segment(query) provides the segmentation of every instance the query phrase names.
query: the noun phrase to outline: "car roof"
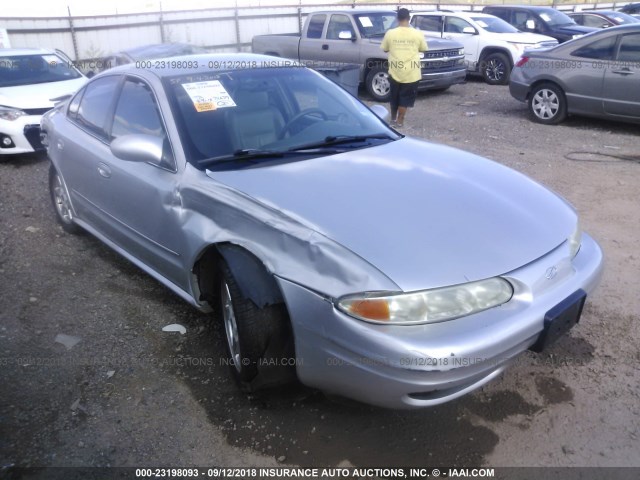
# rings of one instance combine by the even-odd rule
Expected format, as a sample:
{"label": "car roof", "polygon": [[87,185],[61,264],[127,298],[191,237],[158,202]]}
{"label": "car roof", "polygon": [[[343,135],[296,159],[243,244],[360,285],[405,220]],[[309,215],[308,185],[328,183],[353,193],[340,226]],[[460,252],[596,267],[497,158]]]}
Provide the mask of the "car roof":
{"label": "car roof", "polygon": [[[132,73],[137,73],[145,76],[154,75],[161,78],[177,76],[181,74],[188,75],[216,71],[244,70],[254,68],[264,68],[291,67],[301,68],[302,64],[294,60],[278,57],[249,53],[211,53],[207,54],[186,55],[167,58],[165,63],[160,59],[148,62],[141,62],[149,64],[149,68],[142,68],[134,63],[124,65],[109,69],[94,78],[117,73],[123,74]],[[196,61],[198,66],[192,66]]]}
{"label": "car roof", "polygon": [[27,55],[50,54],[56,54],[53,50],[44,49],[40,48],[10,48],[6,49],[0,49],[0,56],[10,56]]}
{"label": "car roof", "polygon": [[544,6],[522,5],[491,5],[484,8],[487,9],[507,9],[512,10],[510,9],[526,10],[537,11],[558,10],[550,6]]}
{"label": "car roof", "polygon": [[323,14],[364,14],[381,13],[397,15],[397,12],[393,10],[365,9],[357,9],[340,10],[326,10],[314,11],[308,15]]}

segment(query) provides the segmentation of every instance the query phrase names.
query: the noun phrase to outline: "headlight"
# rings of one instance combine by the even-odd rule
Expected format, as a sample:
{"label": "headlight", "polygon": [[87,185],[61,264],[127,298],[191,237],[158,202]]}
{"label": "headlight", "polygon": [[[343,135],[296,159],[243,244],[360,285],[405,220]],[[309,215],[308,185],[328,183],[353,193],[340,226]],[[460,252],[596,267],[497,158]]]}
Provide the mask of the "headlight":
{"label": "headlight", "polygon": [[458,55],[464,55],[464,48],[462,48],[458,50]]}
{"label": "headlight", "polygon": [[448,287],[409,293],[367,293],[344,296],[337,301],[337,307],[345,313],[353,317],[367,322],[402,325],[406,325],[441,322],[473,314],[500,305],[509,301],[513,294],[513,289],[510,283],[503,279],[495,277],[490,279]]}
{"label": "headlight", "polygon": [[18,109],[7,107],[0,107],[0,119],[11,121],[15,121],[17,119],[22,116],[27,115],[24,111]]}
{"label": "headlight", "polygon": [[580,226],[580,222],[578,221],[575,229],[572,233],[567,240],[569,246],[570,252],[570,258],[574,258],[577,254],[581,245],[581,239],[582,231]]}

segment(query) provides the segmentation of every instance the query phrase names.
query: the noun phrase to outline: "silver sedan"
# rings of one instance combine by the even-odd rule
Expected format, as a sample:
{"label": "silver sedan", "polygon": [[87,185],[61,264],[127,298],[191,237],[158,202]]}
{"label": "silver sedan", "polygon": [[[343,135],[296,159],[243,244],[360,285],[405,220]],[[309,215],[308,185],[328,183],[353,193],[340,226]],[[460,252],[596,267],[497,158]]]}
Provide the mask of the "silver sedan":
{"label": "silver sedan", "polygon": [[226,333],[226,362],[243,389],[250,391],[298,379],[306,385],[372,404],[395,408],[426,407],[452,400],[498,377],[515,357],[528,349],[541,351],[577,323],[588,293],[596,287],[602,271],[602,251],[592,238],[581,231],[576,212],[566,201],[523,175],[476,155],[400,135],[384,123],[385,107],[368,107],[316,72],[277,58],[252,55],[188,56],[113,69],[95,77],[77,95],[45,116],[41,128],[51,161],[50,188],[57,218],[65,231],[87,230],[203,312],[213,311]]}
{"label": "silver sedan", "polygon": [[589,34],[545,51],[531,51],[524,53],[512,71],[509,84],[511,95],[516,99],[527,103],[533,119],[537,122],[545,124],[556,124],[561,122],[570,114],[611,119],[625,122],[640,123],[640,23],[609,28]]}

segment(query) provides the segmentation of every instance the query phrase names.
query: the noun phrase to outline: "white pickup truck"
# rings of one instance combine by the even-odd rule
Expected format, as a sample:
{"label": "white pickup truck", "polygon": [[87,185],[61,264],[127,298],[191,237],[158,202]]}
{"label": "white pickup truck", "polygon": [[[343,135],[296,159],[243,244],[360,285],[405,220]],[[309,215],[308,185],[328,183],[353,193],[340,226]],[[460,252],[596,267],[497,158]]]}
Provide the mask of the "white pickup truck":
{"label": "white pickup truck", "polygon": [[[326,64],[361,64],[360,81],[364,83],[369,94],[377,101],[387,101],[389,94],[389,85],[386,61],[388,56],[380,48],[385,32],[396,25],[396,12],[377,10],[342,10],[314,12],[308,16],[301,35],[291,34],[260,35],[253,37],[252,48],[253,53],[268,54],[297,60],[312,68]],[[459,42],[443,39],[427,38],[428,50],[421,58],[422,76],[418,89],[445,90],[452,85],[464,82],[466,75],[463,47]]]}
{"label": "white pickup truck", "polygon": [[429,11],[427,12],[413,12],[410,23],[416,28],[424,32],[427,36],[440,37],[460,42],[464,47],[467,66],[470,72],[480,74],[488,84],[508,84],[511,69],[525,50],[551,47],[557,45],[558,41],[552,37],[531,33],[522,32],[501,19],[492,15],[474,12],[448,11]]}

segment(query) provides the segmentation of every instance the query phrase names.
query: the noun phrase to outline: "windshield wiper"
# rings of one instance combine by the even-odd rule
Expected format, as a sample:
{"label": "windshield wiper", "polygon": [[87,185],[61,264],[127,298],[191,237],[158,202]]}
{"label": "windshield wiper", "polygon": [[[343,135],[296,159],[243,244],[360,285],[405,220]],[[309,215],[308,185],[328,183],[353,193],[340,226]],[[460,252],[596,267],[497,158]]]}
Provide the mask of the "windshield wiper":
{"label": "windshield wiper", "polygon": [[297,152],[303,150],[307,150],[348,143],[363,142],[372,139],[384,139],[393,140],[394,138],[387,134],[373,134],[369,135],[351,135],[327,136],[323,141],[306,144],[294,147],[288,149],[289,152]]}
{"label": "windshield wiper", "polygon": [[[236,161],[249,161],[262,158],[281,158],[287,156],[296,156],[316,153],[314,152],[305,152],[273,150],[249,149],[240,149],[235,151],[231,154],[202,159],[197,162],[199,166],[204,167],[214,164]],[[324,152],[327,153],[339,153],[336,151]]]}

